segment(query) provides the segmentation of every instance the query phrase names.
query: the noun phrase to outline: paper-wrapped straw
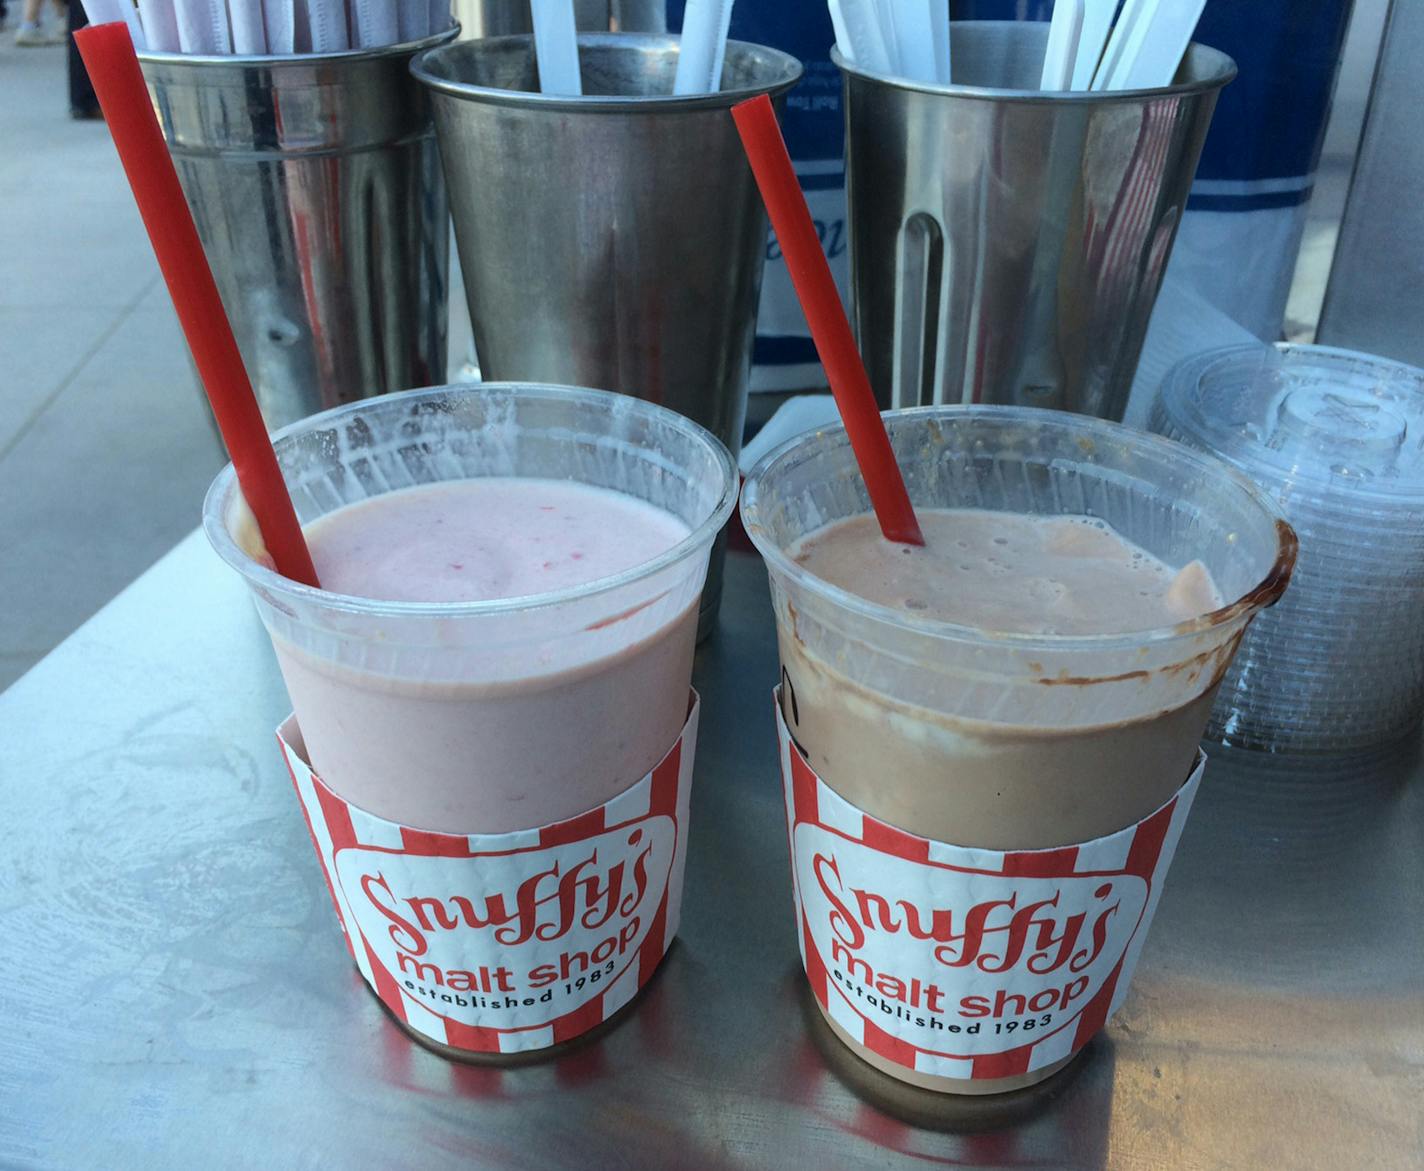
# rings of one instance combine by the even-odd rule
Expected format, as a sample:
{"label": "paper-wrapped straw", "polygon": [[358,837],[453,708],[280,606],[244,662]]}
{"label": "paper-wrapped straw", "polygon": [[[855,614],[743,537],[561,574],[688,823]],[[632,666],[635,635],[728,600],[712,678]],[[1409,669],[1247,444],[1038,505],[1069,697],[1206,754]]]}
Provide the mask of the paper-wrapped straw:
{"label": "paper-wrapped straw", "polygon": [[[349,16],[350,43],[352,48],[371,48],[399,43],[401,39],[396,0],[347,0]],[[419,3],[419,0],[406,0],[406,4]]]}
{"label": "paper-wrapped straw", "polygon": [[293,0],[263,0],[263,18],[269,54],[290,54],[295,52],[295,13]]}
{"label": "paper-wrapped straw", "polygon": [[180,42],[173,0],[138,0],[138,13],[142,26],[148,50],[159,52],[180,52]]}
{"label": "paper-wrapped straw", "polygon": [[434,31],[430,25],[431,6],[423,0],[396,0],[399,39],[402,44],[425,38]]}
{"label": "paper-wrapped straw", "polygon": [[884,537],[903,544],[924,545],[924,540],[826,258],[768,96],[762,95],[734,106],[732,112],[827,377]]}
{"label": "paper-wrapped straw", "polygon": [[350,47],[344,3],[334,3],[329,0],[307,0],[300,10],[305,15],[306,31],[306,43],[312,53],[325,53],[345,51]]}
{"label": "paper-wrapped straw", "polygon": [[582,95],[582,90],[573,0],[531,0],[535,45],[541,92],[568,95]]}
{"label": "paper-wrapped straw", "polygon": [[286,55],[294,53],[341,52],[351,48],[373,48],[418,40],[451,27],[451,0],[85,0],[92,24],[125,21],[136,46],[162,52],[179,52],[196,55]]}
{"label": "paper-wrapped straw", "polygon": [[719,90],[727,40],[734,0],[687,0],[682,29],[673,93],[679,95],[715,92]]}
{"label": "paper-wrapped straw", "polygon": [[429,0],[429,22],[426,35],[434,35],[447,31],[453,23],[452,8],[451,0]]}
{"label": "paper-wrapped straw", "polygon": [[227,0],[228,15],[230,23],[232,52],[239,55],[266,55],[269,50],[264,24],[262,0]]}
{"label": "paper-wrapped straw", "polygon": [[75,39],[114,141],[216,419],[234,465],[240,487],[278,572],[294,580],[317,587],[316,573],[247,374],[149,96],[127,27],[122,23],[106,23],[77,31]]}
{"label": "paper-wrapped straw", "polygon": [[83,0],[84,10],[91,24],[122,22],[128,28],[132,42],[136,48],[142,50],[149,46],[138,12],[129,0]]}
{"label": "paper-wrapped straw", "polygon": [[189,54],[202,55],[229,54],[233,51],[226,9],[223,0],[175,0],[175,13],[181,52]]}

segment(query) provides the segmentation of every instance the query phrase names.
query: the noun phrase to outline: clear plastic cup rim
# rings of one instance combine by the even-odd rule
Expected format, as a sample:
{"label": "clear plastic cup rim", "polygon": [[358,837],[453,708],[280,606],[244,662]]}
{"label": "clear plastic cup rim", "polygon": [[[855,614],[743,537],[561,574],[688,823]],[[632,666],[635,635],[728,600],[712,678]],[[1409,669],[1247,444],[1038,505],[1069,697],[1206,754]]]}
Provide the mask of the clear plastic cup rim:
{"label": "clear plastic cup rim", "polygon": [[337,424],[345,417],[376,407],[447,396],[456,391],[478,396],[490,391],[536,395],[545,399],[600,406],[664,421],[703,446],[723,473],[723,486],[714,508],[686,537],[660,555],[620,573],[556,591],[472,602],[431,602],[385,601],[319,589],[294,581],[253,559],[233,538],[226,520],[240,496],[233,463],[229,462],[212,482],[203,503],[203,530],[218,555],[254,587],[298,599],[328,610],[373,617],[417,619],[460,619],[528,611],[596,597],[652,576],[711,546],[736,504],[738,476],[732,455],[708,430],[668,408],[609,391],[543,384],[489,382],[430,387],[383,395],[332,408],[289,424],[271,435],[274,447],[293,435]]}
{"label": "clear plastic cup rim", "polygon": [[1037,421],[1047,427],[1063,427],[1097,434],[1106,442],[1122,442],[1149,449],[1197,466],[1203,474],[1229,481],[1274,522],[1277,539],[1276,555],[1268,572],[1249,592],[1212,612],[1169,626],[1099,635],[1058,635],[990,630],[919,616],[860,597],[811,573],[789,556],[770,536],[758,517],[760,482],[775,464],[807,445],[846,436],[843,423],[794,436],[765,455],[748,474],[741,493],[741,512],[746,533],[772,570],[852,613],[929,637],[1048,651],[1103,650],[1160,643],[1191,637],[1236,621],[1276,602],[1289,584],[1298,551],[1297,537],[1274,500],[1252,480],[1224,462],[1169,439],[1096,418],[1044,408],[961,404],[910,408],[882,413],[887,421],[950,416],[1009,421]]}

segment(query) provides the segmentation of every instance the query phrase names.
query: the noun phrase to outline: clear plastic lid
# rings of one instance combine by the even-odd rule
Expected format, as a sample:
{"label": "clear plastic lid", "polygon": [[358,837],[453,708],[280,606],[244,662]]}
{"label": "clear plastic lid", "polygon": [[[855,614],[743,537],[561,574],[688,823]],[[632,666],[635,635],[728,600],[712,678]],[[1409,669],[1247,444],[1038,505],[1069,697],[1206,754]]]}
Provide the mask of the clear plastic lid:
{"label": "clear plastic lid", "polygon": [[1164,382],[1153,428],[1228,460],[1249,473],[1382,498],[1424,496],[1424,371],[1401,363],[1345,350],[1282,343],[1273,347],[1249,345],[1210,351],[1178,364]]}
{"label": "clear plastic lid", "polygon": [[1151,429],[1219,457],[1247,474],[1278,502],[1300,538],[1300,558],[1291,588],[1281,604],[1252,626],[1223,682],[1209,729],[1211,737],[1242,747],[1294,752],[1347,751],[1388,742],[1419,723],[1424,706],[1424,515],[1424,371],[1381,358],[1329,347],[1245,345],[1215,350],[1184,361],[1169,372],[1153,414]]}

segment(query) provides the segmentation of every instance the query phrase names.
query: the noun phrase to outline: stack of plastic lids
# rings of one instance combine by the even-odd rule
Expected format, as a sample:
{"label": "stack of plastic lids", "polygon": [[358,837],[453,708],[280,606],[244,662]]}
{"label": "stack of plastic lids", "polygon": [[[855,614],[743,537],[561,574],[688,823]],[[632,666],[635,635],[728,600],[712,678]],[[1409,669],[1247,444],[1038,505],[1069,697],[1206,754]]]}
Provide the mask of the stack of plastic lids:
{"label": "stack of plastic lids", "polygon": [[1322,347],[1253,345],[1214,350],[1184,361],[1169,372],[1152,415],[1151,429],[1219,457],[1249,475],[1277,499],[1299,536],[1301,547],[1293,582],[1280,603],[1255,620],[1222,684],[1207,735],[1230,745],[1274,751],[1344,751],[1379,744],[1410,732],[1424,714],[1424,370],[1359,353]]}

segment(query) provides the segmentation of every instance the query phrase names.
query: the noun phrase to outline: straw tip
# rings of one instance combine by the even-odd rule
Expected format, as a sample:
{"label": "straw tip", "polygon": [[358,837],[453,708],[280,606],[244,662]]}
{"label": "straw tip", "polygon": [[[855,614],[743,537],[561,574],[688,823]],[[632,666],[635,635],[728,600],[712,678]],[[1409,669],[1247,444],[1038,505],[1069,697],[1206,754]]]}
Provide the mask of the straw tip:
{"label": "straw tip", "polygon": [[924,547],[926,543],[916,518],[912,514],[905,521],[891,525],[883,526],[883,534],[890,542],[917,547]]}

